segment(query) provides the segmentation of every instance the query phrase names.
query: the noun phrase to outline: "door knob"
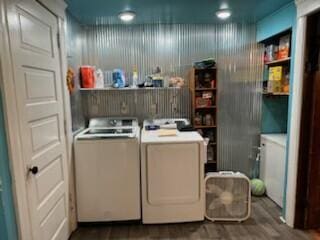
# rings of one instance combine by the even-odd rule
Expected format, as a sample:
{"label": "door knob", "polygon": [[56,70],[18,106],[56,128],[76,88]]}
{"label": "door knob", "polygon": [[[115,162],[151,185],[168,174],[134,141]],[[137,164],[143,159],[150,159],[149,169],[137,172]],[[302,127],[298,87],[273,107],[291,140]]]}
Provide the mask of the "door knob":
{"label": "door knob", "polygon": [[30,172],[34,175],[36,175],[37,174],[39,170],[37,166],[35,166],[30,168],[29,167],[29,172]]}

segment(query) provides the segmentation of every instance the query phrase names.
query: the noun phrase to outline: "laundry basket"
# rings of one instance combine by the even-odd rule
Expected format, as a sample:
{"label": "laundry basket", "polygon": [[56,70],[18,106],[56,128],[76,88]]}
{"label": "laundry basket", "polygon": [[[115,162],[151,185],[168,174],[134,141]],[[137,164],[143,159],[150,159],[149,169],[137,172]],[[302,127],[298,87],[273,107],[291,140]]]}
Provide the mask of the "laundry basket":
{"label": "laundry basket", "polygon": [[212,221],[237,221],[239,222],[244,221],[250,217],[251,209],[251,194],[250,181],[245,175],[241,173],[227,172],[219,172],[215,173],[208,173],[205,179],[206,193],[206,212],[205,214],[206,218]]}

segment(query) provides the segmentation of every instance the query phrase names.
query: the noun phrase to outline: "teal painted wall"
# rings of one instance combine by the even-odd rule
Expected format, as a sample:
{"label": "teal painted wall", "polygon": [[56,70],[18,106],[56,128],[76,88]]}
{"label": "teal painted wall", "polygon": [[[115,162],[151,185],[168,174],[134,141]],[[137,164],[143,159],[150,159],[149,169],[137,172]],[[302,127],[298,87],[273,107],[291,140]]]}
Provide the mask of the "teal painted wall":
{"label": "teal painted wall", "polygon": [[265,96],[263,97],[262,106],[262,125],[261,129],[262,133],[282,133],[287,132],[287,123],[288,117],[287,119],[288,111],[288,97],[284,96],[282,97],[278,97],[280,96],[274,97]]}
{"label": "teal painted wall", "polygon": [[262,105],[262,116],[261,131],[263,134],[276,133],[287,133],[288,119],[288,97],[282,96],[272,97],[268,97],[264,96],[263,98]]}
{"label": "teal painted wall", "polygon": [[13,202],[11,186],[12,186],[9,165],[9,161],[7,147],[5,128],[2,102],[1,93],[0,96],[0,179],[2,183],[2,193],[0,190],[0,240],[14,240],[18,239],[17,235],[17,231],[15,217],[14,206]]}
{"label": "teal painted wall", "polygon": [[296,7],[294,3],[295,2],[291,2],[270,15],[257,22],[257,41],[259,42],[271,37],[288,29],[293,27],[295,25],[296,19]]}
{"label": "teal painted wall", "polygon": [[[292,88],[295,83],[294,74],[294,64],[295,60],[294,58],[295,54],[296,38],[296,34],[297,12],[296,7],[294,1],[280,9],[274,13],[268,16],[257,23],[257,41],[261,41],[270,37],[286,30],[292,27],[292,33],[291,62],[290,85],[290,93]],[[290,134],[291,114],[294,109],[292,105],[292,95],[291,93],[288,100],[287,129],[287,135],[288,133],[287,144],[286,169],[284,178],[285,180],[283,207],[283,216],[285,216],[286,206],[286,199],[287,179],[288,163],[289,165],[288,152],[289,148],[290,148],[288,139],[290,138]],[[271,124],[270,120],[270,116],[268,116],[266,122],[263,124]],[[265,107],[267,107],[269,103],[264,103]],[[263,114],[267,114],[269,113],[263,110]],[[283,103],[280,103],[281,108]]]}
{"label": "teal painted wall", "polygon": [[[274,13],[268,16],[257,23],[257,41],[262,41],[289,29],[292,28],[292,39],[291,56],[294,56],[295,50],[295,36],[296,14],[296,8],[294,2],[293,2],[280,9]],[[285,97],[273,98],[265,97],[263,98],[262,115],[262,133],[283,133],[287,132],[288,112],[288,105],[290,101],[282,99]],[[293,74],[294,58],[292,58],[291,63],[290,83],[293,84]]]}

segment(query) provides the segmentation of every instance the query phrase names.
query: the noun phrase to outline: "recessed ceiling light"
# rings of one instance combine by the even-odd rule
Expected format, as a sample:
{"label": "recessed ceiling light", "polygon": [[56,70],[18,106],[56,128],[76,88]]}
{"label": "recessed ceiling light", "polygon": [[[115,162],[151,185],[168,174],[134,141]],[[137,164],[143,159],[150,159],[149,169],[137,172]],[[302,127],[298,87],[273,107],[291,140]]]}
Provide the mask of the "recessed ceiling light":
{"label": "recessed ceiling light", "polygon": [[135,12],[131,11],[124,11],[126,12],[121,12],[118,16],[120,19],[121,20],[125,22],[129,22],[133,20],[135,18],[136,14]]}
{"label": "recessed ceiling light", "polygon": [[222,9],[216,12],[217,17],[223,20],[228,19],[231,15],[231,11],[227,9]]}

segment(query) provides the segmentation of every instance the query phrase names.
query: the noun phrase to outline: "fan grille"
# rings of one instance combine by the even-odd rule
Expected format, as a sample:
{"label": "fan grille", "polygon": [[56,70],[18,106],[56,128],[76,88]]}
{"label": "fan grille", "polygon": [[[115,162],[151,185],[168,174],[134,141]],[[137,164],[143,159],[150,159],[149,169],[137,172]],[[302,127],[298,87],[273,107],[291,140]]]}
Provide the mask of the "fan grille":
{"label": "fan grille", "polygon": [[249,193],[249,189],[250,187],[248,182],[245,178],[223,177],[209,177],[206,182],[206,214],[209,218],[214,219],[243,219],[247,217],[249,213],[250,204]]}

